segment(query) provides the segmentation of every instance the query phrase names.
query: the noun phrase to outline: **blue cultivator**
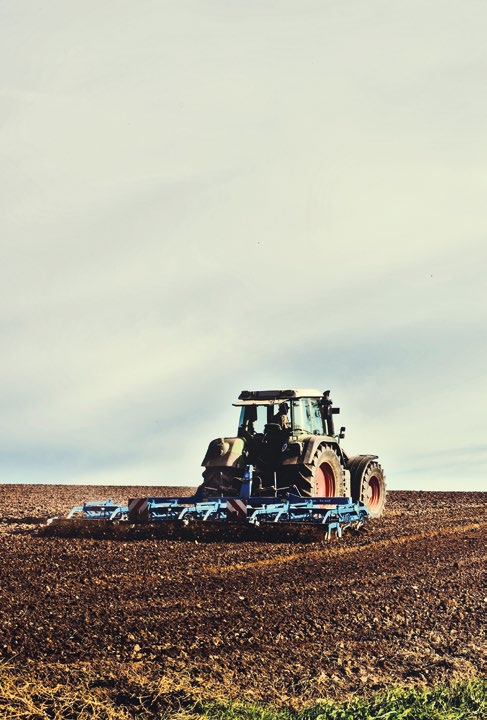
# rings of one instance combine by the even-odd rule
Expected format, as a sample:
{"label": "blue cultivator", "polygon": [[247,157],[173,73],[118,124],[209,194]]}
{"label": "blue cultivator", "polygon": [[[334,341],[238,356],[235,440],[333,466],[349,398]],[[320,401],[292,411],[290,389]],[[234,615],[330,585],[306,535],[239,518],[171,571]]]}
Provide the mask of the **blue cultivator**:
{"label": "blue cultivator", "polygon": [[194,522],[206,523],[227,521],[231,523],[242,523],[256,527],[272,524],[301,525],[321,527],[328,539],[334,533],[341,538],[343,528],[352,526],[359,529],[368,517],[368,512],[365,507],[346,498],[303,498],[296,496],[291,496],[280,501],[276,498],[250,497],[247,501],[239,498],[218,498],[194,503],[192,498],[143,498],[129,500],[128,523],[142,524],[175,521],[187,525]]}
{"label": "blue cultivator", "polygon": [[109,538],[166,538],[231,540],[254,539],[270,540],[319,539],[330,539],[333,534],[340,538],[345,527],[359,529],[369,516],[367,508],[362,504],[343,497],[304,497],[290,493],[285,497],[270,497],[252,496],[252,469],[250,465],[246,472],[239,497],[226,497],[204,498],[201,486],[192,497],[146,497],[129,499],[127,506],[118,505],[111,501],[87,502],[72,509],[66,519],[52,518],[43,532],[47,535],[67,535]]}

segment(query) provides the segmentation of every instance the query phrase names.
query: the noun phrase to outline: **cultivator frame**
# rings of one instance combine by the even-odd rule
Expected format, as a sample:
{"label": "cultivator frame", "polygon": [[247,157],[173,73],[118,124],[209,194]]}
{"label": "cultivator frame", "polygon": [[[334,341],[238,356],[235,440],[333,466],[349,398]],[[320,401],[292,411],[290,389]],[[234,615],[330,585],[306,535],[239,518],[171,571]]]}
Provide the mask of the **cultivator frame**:
{"label": "cultivator frame", "polygon": [[328,535],[334,532],[341,538],[343,528],[350,526],[361,527],[369,515],[365,507],[358,503],[353,503],[350,498],[307,498],[291,495],[286,498],[266,497],[251,497],[247,499],[230,497],[213,498],[210,500],[196,501],[192,498],[143,498],[130,500],[128,508],[128,521],[132,523],[148,523],[178,521],[187,524],[191,522],[243,522],[257,526],[270,523],[301,523],[324,527]]}
{"label": "cultivator frame", "polygon": [[88,501],[79,506],[73,507],[67,516],[67,520],[77,516],[81,516],[87,519],[102,519],[115,520],[122,519],[127,516],[128,508],[129,507],[114,503],[112,499],[104,501]]}
{"label": "cultivator frame", "polygon": [[87,502],[72,509],[66,518],[51,518],[44,530],[43,535],[53,535],[101,537],[164,537],[200,538],[232,539],[277,537],[292,534],[295,530],[302,540],[304,534],[329,539],[334,535],[341,537],[344,529],[350,527],[358,530],[368,518],[369,512],[363,504],[344,497],[304,497],[291,493],[283,497],[261,497],[252,495],[252,466],[246,470],[239,497],[204,498],[201,486],[193,496],[131,498],[126,506],[114,503],[113,500]]}

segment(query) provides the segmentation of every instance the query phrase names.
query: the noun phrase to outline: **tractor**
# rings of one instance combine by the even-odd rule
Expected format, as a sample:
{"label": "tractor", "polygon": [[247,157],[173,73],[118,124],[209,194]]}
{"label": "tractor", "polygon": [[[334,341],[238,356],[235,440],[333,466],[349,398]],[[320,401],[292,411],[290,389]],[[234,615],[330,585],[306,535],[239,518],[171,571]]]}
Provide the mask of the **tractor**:
{"label": "tractor", "polygon": [[211,440],[202,464],[204,468],[202,490],[205,497],[239,497],[248,466],[253,467],[252,492],[253,496],[266,496],[285,497],[291,495],[330,498],[351,497],[353,502],[363,502],[372,518],[380,517],[384,510],[386,495],[385,475],[375,455],[348,455],[339,443],[345,436],[344,426],[336,434],[333,417],[341,411],[334,407],[328,390],[324,392],[306,389],[290,390],[242,391],[233,406],[241,408],[237,436]]}

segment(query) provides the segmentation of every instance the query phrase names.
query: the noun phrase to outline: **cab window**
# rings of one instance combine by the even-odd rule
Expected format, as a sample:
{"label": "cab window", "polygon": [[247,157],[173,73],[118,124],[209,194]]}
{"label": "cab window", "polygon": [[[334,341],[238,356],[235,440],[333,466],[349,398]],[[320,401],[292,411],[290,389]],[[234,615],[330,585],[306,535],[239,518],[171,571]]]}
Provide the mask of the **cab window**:
{"label": "cab window", "polygon": [[314,434],[312,411],[307,398],[300,398],[302,399],[292,401],[293,429],[296,431],[300,431],[311,434]]}
{"label": "cab window", "polygon": [[318,399],[310,398],[309,400],[311,411],[312,424],[313,428],[313,433],[319,435],[324,434],[323,420],[321,412],[320,403]]}
{"label": "cab window", "polygon": [[251,434],[262,433],[264,432],[264,428],[268,421],[268,410],[267,406],[247,405],[249,406],[242,406],[240,414],[239,431],[244,430]]}

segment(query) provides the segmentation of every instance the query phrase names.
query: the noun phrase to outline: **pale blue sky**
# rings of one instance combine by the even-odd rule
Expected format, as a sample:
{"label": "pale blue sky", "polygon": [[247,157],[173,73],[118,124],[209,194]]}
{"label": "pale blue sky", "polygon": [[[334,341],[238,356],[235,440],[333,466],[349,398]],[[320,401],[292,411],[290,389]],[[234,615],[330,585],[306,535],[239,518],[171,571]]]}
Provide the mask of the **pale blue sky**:
{"label": "pale blue sky", "polygon": [[33,482],[197,484],[208,440],[235,431],[237,412],[231,405],[242,388],[329,387],[348,431],[344,445],[351,453],[378,452],[392,489],[486,489],[487,255],[485,205],[487,182],[487,4],[473,0],[209,1],[111,0],[78,2],[0,1],[0,338],[0,482]]}

